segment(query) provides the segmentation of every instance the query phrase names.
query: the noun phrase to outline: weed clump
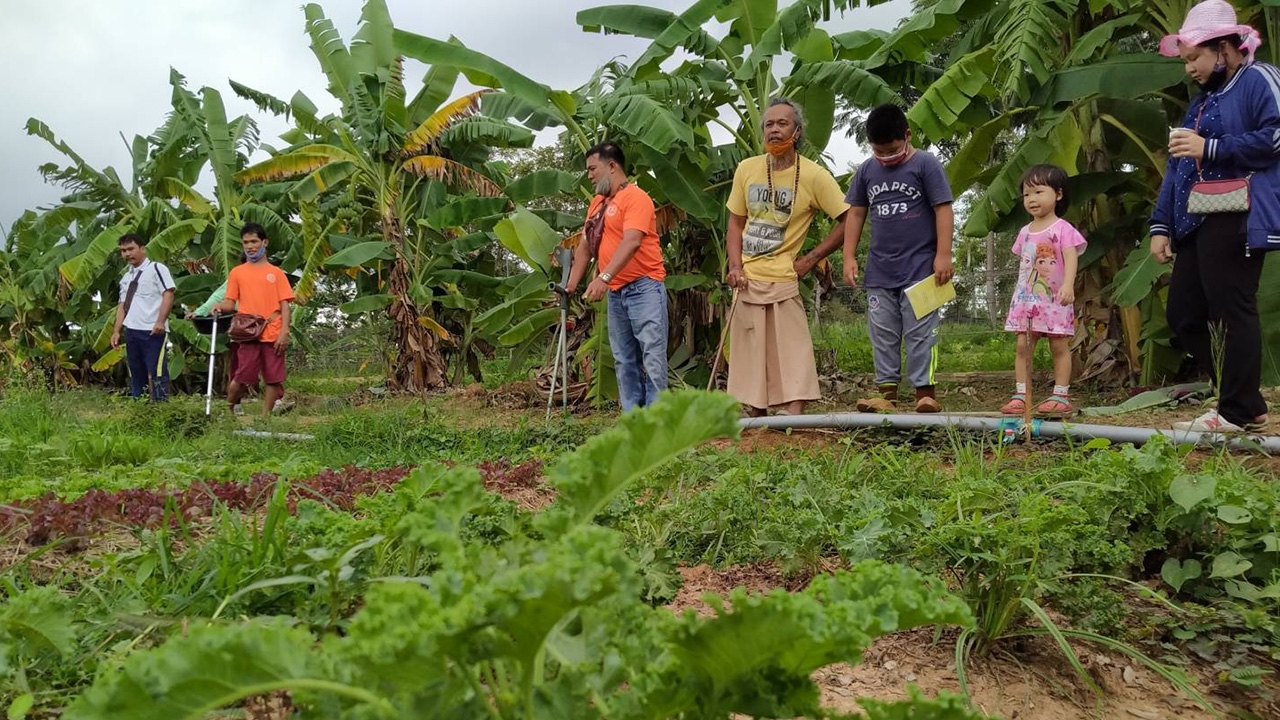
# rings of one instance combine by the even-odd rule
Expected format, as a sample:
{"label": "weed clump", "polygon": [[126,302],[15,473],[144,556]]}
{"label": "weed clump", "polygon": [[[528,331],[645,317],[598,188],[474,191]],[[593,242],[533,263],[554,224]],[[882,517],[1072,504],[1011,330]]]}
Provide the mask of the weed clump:
{"label": "weed clump", "polygon": [[122,423],[123,427],[135,434],[168,439],[195,439],[203,436],[212,424],[211,417],[205,415],[203,405],[193,402],[188,402],[175,399],[162,403],[153,403],[139,402],[131,403]]}

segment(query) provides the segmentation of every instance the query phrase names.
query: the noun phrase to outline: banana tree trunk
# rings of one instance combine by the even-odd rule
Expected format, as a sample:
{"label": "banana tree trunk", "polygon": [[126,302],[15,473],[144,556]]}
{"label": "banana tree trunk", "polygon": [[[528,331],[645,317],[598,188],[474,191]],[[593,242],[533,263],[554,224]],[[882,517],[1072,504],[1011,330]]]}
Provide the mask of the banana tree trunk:
{"label": "banana tree trunk", "polygon": [[995,299],[997,283],[995,261],[996,255],[995,251],[996,235],[993,231],[986,238],[985,254],[986,274],[986,304],[989,321],[993,328],[999,327],[999,310]]}
{"label": "banana tree trunk", "polygon": [[[1084,272],[1077,273],[1075,299],[1077,330],[1073,345],[1075,375],[1073,381],[1093,381],[1106,386],[1131,385],[1138,375],[1142,363],[1131,352],[1138,344],[1141,327],[1132,325],[1132,314],[1126,317],[1124,309],[1115,304],[1106,291],[1124,265],[1126,250],[1121,247],[1111,247],[1105,255]],[[1077,122],[1082,131],[1082,172],[1107,172],[1113,167],[1113,160],[1107,153],[1096,103],[1090,103],[1077,109]],[[1086,204],[1086,225],[1093,228],[1105,227],[1122,214],[1118,199],[1103,196],[1083,200]]]}
{"label": "banana tree trunk", "polygon": [[[447,366],[440,348],[437,335],[419,320],[423,316],[412,297],[408,263],[402,252],[397,252],[389,277],[389,292],[392,297],[388,312],[393,324],[393,335],[396,351],[389,380],[395,389],[419,393],[442,387],[447,383]],[[396,248],[403,248],[403,233],[399,218],[390,213],[383,216],[384,238]]]}

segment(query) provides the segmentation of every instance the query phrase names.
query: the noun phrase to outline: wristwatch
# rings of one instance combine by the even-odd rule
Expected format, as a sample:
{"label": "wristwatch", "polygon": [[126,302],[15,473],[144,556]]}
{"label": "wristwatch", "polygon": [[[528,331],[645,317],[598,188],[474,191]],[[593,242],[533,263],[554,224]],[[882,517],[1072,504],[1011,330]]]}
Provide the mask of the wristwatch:
{"label": "wristwatch", "polygon": [[601,280],[607,283],[613,279],[613,275],[607,272],[603,272],[599,276]]}

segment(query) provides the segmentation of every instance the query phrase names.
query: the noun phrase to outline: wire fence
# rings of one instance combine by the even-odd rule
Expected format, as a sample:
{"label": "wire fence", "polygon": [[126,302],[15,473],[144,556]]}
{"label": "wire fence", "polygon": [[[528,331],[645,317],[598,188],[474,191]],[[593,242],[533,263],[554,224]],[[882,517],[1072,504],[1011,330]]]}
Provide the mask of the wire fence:
{"label": "wire fence", "polygon": [[[983,267],[958,267],[954,281],[957,297],[941,309],[942,319],[938,334],[944,348],[942,362],[943,372],[976,370],[1003,371],[1013,368],[1013,340],[1004,330],[1004,322],[1018,274],[1017,268],[1000,268],[988,273]],[[806,301],[819,365],[831,369],[851,370],[870,365],[871,351],[866,322],[867,296],[865,289],[838,283],[828,290],[810,295]],[[318,373],[355,372],[375,374],[382,371],[388,354],[392,352],[389,323],[380,317],[352,325],[339,327],[320,324],[308,328],[305,342],[296,343],[290,352],[290,362],[296,368]],[[505,348],[497,348],[499,356],[506,356]]]}
{"label": "wire fence", "polygon": [[[982,334],[1003,330],[1005,319],[1019,272],[1015,269],[998,269],[991,273],[980,271],[970,274],[959,272],[953,282],[956,289],[956,299],[941,308],[942,325],[952,333]],[[828,290],[814,295],[808,303],[812,323],[816,328],[829,321],[839,322],[845,318],[865,317],[867,310],[867,294],[865,288],[838,284]]]}
{"label": "wire fence", "polygon": [[[1005,319],[1018,276],[1017,268],[999,268],[989,273],[982,268],[959,268],[954,280],[957,298],[940,309],[941,321],[938,332],[939,352],[938,372],[943,376],[960,373],[1011,373],[1016,363],[1016,344],[1012,335],[1004,330]],[[867,294],[864,288],[839,284],[824,292],[809,297],[807,303],[819,374],[855,377],[869,373],[874,364],[867,322]],[[1048,364],[1047,348],[1041,347],[1036,359],[1037,369]]]}

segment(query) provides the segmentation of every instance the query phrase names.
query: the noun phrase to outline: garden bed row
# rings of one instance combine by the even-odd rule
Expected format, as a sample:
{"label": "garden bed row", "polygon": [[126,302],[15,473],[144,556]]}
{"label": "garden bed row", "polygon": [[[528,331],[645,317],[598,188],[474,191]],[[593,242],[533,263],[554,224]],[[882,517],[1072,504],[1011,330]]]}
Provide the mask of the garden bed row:
{"label": "garden bed row", "polygon": [[[218,508],[248,512],[268,504],[281,478],[268,472],[253,475],[248,481],[199,481],[184,488],[128,489],[114,491],[92,490],[70,501],[49,493],[39,498],[0,507],[0,537],[20,537],[29,545],[42,545],[54,540],[82,538],[111,526],[154,528],[211,516]],[[378,469],[348,466],[338,469],[326,469],[312,476],[289,480],[286,499],[291,513],[301,499],[313,499],[344,510],[353,510],[359,497],[392,490],[413,470],[405,465]],[[542,461],[536,460],[514,465],[506,458],[477,464],[486,488],[529,509],[548,502],[554,494],[542,484]]]}

